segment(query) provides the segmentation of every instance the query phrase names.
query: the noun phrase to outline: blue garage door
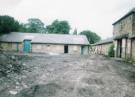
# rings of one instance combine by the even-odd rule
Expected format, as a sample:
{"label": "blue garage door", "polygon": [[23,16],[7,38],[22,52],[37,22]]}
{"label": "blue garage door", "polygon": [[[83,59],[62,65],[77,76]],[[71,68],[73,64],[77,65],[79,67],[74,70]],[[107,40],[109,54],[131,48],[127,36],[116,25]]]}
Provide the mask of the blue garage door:
{"label": "blue garage door", "polygon": [[23,51],[26,53],[30,53],[31,51],[31,40],[24,40],[23,43]]}

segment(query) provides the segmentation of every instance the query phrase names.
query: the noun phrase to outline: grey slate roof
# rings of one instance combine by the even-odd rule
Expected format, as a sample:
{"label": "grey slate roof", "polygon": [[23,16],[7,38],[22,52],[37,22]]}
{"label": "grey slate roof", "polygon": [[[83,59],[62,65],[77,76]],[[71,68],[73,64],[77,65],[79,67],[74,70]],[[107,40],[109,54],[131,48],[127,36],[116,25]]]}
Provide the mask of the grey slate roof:
{"label": "grey slate roof", "polygon": [[112,43],[113,42],[113,38],[108,38],[104,40],[102,40],[94,44],[95,45],[99,45],[103,44]]}
{"label": "grey slate roof", "polygon": [[32,43],[44,43],[48,44],[46,43],[55,44],[76,44],[85,45],[89,45],[89,43],[86,37],[87,36],[81,35],[75,35],[59,34],[49,34],[33,33],[29,33],[17,32],[13,32],[9,34],[5,34],[0,37],[0,41],[3,42],[24,42],[22,41],[26,39],[31,40]]}
{"label": "grey slate roof", "polygon": [[114,25],[120,21],[133,13],[135,13],[135,8],[134,8],[126,14],[118,20],[112,24]]}

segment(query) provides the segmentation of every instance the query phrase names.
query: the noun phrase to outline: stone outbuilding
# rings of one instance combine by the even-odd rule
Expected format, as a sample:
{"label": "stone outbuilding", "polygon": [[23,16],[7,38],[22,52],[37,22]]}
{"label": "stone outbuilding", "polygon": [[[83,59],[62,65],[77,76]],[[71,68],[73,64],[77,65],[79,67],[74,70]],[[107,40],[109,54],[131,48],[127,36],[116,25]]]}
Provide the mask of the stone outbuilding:
{"label": "stone outbuilding", "polygon": [[121,18],[114,23],[113,24],[113,34],[114,38],[115,52],[115,57],[126,58],[131,58],[135,59],[135,8],[133,8],[133,9]]}
{"label": "stone outbuilding", "polygon": [[113,38],[107,38],[109,39],[102,40],[92,45],[92,52],[96,54],[108,55],[109,50],[110,48],[113,44]]}
{"label": "stone outbuilding", "polygon": [[30,33],[14,32],[10,32],[12,33],[2,35],[0,38],[0,46],[1,50],[8,51],[24,52],[27,53],[56,53],[61,54],[65,53],[72,54],[82,54],[87,55],[89,51],[89,43],[86,37],[87,36],[81,35],[76,35],[58,34],[48,34],[34,33]]}

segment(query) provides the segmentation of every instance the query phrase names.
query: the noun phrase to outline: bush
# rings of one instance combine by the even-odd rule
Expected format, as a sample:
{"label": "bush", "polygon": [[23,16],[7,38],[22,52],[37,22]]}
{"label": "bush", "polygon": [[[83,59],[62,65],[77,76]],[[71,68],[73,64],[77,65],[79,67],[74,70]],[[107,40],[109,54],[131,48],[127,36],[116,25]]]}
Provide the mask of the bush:
{"label": "bush", "polygon": [[112,44],[109,49],[108,54],[109,57],[114,57],[114,44]]}

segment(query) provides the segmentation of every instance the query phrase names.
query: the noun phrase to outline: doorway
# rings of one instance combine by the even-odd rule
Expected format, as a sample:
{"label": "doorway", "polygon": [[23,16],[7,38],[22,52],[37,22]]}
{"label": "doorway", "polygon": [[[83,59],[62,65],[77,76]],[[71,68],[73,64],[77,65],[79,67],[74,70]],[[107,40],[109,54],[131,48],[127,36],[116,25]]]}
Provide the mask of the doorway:
{"label": "doorway", "polygon": [[68,45],[64,45],[64,53],[68,53]]}
{"label": "doorway", "polygon": [[84,53],[84,46],[81,46],[81,55],[85,54]]}
{"label": "doorway", "polygon": [[23,43],[23,52],[28,53],[32,52],[31,51],[31,40],[24,40]]}
{"label": "doorway", "polygon": [[117,54],[118,52],[118,57],[120,57],[121,59],[122,55],[122,39],[118,40],[118,51]]}

